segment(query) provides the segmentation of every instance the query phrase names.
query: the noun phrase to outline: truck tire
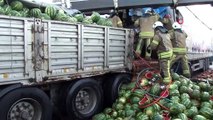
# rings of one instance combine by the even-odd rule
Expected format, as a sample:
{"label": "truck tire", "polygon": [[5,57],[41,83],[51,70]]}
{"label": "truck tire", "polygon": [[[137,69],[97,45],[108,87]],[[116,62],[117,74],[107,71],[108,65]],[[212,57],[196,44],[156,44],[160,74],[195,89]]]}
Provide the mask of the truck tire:
{"label": "truck tire", "polygon": [[68,91],[66,99],[66,107],[67,113],[70,119],[76,120],[89,120],[93,115],[98,113],[101,112],[103,105],[103,94],[101,86],[93,79],[89,78],[85,79],[79,80],[72,84],[68,87]]}
{"label": "truck tire", "polygon": [[115,101],[117,99],[119,90],[122,85],[122,84],[126,84],[131,82],[131,76],[127,74],[119,74],[112,76],[108,77],[108,80],[103,81],[105,82],[104,85],[104,95],[105,99],[104,99],[105,101],[103,102],[107,105],[105,106],[108,107],[112,105]]}
{"label": "truck tire", "polygon": [[52,118],[52,109],[50,101],[48,97],[44,92],[37,88],[18,88],[6,94],[0,101],[0,107],[1,105],[0,114],[1,120],[18,120],[16,119],[23,120],[29,119],[36,120],[51,120]]}

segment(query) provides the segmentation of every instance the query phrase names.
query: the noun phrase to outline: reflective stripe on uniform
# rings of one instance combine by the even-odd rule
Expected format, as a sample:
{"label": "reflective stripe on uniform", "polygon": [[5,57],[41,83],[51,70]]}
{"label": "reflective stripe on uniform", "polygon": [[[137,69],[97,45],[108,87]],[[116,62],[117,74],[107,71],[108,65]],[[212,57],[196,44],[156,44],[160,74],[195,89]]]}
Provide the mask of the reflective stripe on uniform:
{"label": "reflective stripe on uniform", "polygon": [[186,53],[187,52],[186,48],[173,48],[173,52],[176,53]]}
{"label": "reflective stripe on uniform", "polygon": [[139,36],[140,38],[147,37],[153,37],[154,35],[154,33],[152,32],[140,32]]}
{"label": "reflective stripe on uniform", "polygon": [[156,45],[160,44],[159,43],[159,41],[155,40],[153,40],[152,43]]}
{"label": "reflective stripe on uniform", "polygon": [[161,59],[165,58],[169,58],[172,57],[173,51],[171,49],[170,51],[159,53],[159,58]]}

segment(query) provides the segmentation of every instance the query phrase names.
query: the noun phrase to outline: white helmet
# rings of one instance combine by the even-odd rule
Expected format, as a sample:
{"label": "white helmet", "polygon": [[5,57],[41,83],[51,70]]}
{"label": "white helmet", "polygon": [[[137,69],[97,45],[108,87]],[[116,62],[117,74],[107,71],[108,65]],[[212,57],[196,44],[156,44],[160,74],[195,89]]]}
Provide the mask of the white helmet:
{"label": "white helmet", "polygon": [[153,25],[153,29],[157,28],[155,27],[161,27],[159,26],[163,27],[163,26],[162,22],[158,21],[156,21]]}
{"label": "white helmet", "polygon": [[174,22],[172,26],[174,30],[175,29],[181,29],[182,28],[180,24],[178,22]]}

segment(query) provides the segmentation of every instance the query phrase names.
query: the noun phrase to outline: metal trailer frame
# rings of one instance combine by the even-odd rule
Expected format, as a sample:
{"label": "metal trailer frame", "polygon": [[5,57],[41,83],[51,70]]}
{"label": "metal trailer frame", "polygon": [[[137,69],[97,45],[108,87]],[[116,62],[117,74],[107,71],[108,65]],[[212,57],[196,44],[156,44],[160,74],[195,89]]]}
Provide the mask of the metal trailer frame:
{"label": "metal trailer frame", "polygon": [[[191,5],[198,4],[213,4],[213,1],[211,0],[118,0],[118,5],[119,9],[123,9],[134,8],[140,7],[157,6],[174,6],[175,4],[179,6]],[[77,9],[84,12],[99,10],[101,10],[114,9],[114,5],[113,0],[90,0],[86,1],[74,2],[72,4],[72,8],[75,9]],[[177,4],[175,3],[176,1],[177,3]]]}
{"label": "metal trailer frame", "polygon": [[127,72],[131,70],[132,66],[131,58],[132,42],[130,36],[131,32],[129,29],[125,29],[101,26],[92,25],[72,24],[67,22],[53,21],[43,21],[35,19],[4,16],[0,16],[0,85],[5,84],[20,83],[28,85],[33,84],[41,84],[58,81],[65,80],[101,75],[110,72]]}

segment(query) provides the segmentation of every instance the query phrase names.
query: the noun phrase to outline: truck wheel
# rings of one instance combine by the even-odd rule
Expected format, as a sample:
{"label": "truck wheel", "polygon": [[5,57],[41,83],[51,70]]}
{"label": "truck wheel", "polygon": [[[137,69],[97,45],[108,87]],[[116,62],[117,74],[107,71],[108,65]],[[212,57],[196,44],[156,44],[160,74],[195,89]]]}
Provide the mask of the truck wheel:
{"label": "truck wheel", "polygon": [[104,99],[105,101],[104,102],[106,103],[107,107],[112,105],[114,103],[118,96],[118,91],[119,93],[120,87],[124,84],[126,84],[131,82],[131,76],[126,74],[117,74],[119,75],[115,75],[108,78],[108,80],[103,81],[105,82],[104,87],[104,93],[105,99]]}
{"label": "truck wheel", "polygon": [[98,113],[102,110],[103,104],[103,95],[102,90],[100,86],[95,80],[88,78],[87,79],[79,80],[76,82],[70,85],[68,89],[68,92],[66,100],[66,108],[68,116],[72,119],[85,120],[86,120],[90,119],[93,115]]}
{"label": "truck wheel", "polygon": [[2,120],[51,120],[52,118],[52,110],[50,102],[48,97],[44,92],[37,88],[19,88],[8,93],[0,100],[0,104],[1,108],[0,111],[0,115]]}

